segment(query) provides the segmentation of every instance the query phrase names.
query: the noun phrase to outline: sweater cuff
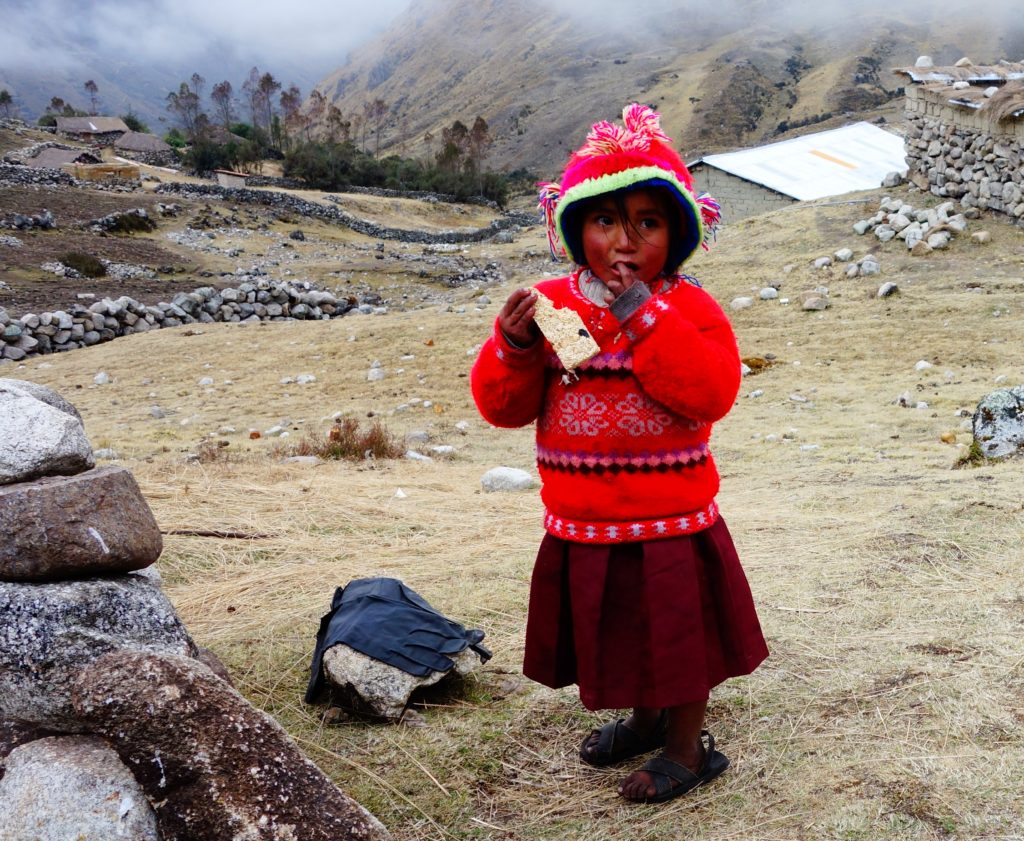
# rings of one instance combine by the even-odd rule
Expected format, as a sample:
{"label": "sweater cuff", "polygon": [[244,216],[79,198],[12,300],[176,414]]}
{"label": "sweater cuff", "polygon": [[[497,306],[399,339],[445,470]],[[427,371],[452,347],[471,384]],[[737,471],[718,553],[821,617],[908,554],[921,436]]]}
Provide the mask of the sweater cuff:
{"label": "sweater cuff", "polygon": [[619,323],[624,324],[653,296],[645,283],[636,282],[622,293],[611,303],[609,308]]}
{"label": "sweater cuff", "polygon": [[493,334],[495,353],[499,360],[514,367],[521,366],[532,363],[536,357],[540,355],[544,344],[543,338],[539,338],[531,345],[527,347],[522,347],[511,341],[500,328],[496,321]]}
{"label": "sweater cuff", "polygon": [[671,308],[660,295],[650,295],[640,307],[635,310],[627,323],[622,325],[622,332],[630,341],[635,343],[650,333],[653,329],[665,316]]}

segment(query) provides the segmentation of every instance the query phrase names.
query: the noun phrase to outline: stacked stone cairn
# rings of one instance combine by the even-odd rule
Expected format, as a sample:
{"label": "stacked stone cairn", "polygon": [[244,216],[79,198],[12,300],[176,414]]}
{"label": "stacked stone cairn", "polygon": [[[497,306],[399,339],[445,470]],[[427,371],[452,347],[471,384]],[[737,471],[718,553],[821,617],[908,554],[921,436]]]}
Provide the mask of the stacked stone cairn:
{"label": "stacked stone cairn", "polygon": [[6,841],[47,839],[164,841],[250,839],[254,841],[333,841],[390,837],[372,815],[334,786],[301,752],[274,719],[252,707],[233,689],[216,657],[196,646],[160,587],[159,575],[151,568],[162,550],[161,532],[130,471],[117,466],[97,467],[78,411],[54,391],[29,382],[0,378],[0,527],[6,539],[0,544],[0,835]]}

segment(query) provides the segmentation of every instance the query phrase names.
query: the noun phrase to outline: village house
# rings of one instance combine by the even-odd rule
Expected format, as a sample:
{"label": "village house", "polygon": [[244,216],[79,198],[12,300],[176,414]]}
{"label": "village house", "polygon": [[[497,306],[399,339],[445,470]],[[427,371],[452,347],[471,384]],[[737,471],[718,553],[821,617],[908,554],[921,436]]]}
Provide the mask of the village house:
{"label": "village house", "polygon": [[114,142],[113,147],[116,154],[123,155],[140,162],[157,166],[168,166],[177,162],[177,157],[172,147],[157,136],[152,134],[129,131],[120,137]]}
{"label": "village house", "polygon": [[903,173],[906,169],[903,137],[869,123],[860,122],[845,127],[808,134],[770,144],[728,153],[707,155],[688,164],[698,192],[708,192],[720,203],[725,224],[787,206],[799,201],[814,200],[877,187],[894,172]]}
{"label": "village house", "polygon": [[111,145],[124,134],[129,131],[128,127],[121,118],[113,117],[87,116],[89,117],[56,117],[56,132],[68,138],[101,146]]}
{"label": "village house", "polygon": [[218,183],[221,187],[231,188],[245,188],[248,176],[249,177],[247,173],[221,169],[213,170]]}
{"label": "village house", "polygon": [[963,207],[976,207],[1004,213],[1024,221],[1024,165],[1021,160],[1024,147],[1024,63],[1003,61],[996,65],[982,66],[963,58],[952,67],[934,67],[929,57],[921,57],[914,67],[896,68],[894,72],[907,78],[905,107],[908,126],[906,145],[909,168],[908,178],[920,188],[937,196],[957,199]]}

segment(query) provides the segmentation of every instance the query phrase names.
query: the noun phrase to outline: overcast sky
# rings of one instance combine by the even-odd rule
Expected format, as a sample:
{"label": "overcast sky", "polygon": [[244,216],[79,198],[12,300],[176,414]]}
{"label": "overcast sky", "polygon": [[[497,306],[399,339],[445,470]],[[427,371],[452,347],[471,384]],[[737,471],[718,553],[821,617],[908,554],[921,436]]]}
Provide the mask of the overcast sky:
{"label": "overcast sky", "polygon": [[340,66],[349,50],[381,31],[409,4],[409,0],[0,0],[0,69],[18,71],[63,62],[78,64],[75,58],[46,49],[49,43],[81,43],[87,54],[99,50],[125,58],[129,63],[170,61],[179,66],[228,51],[241,61],[276,66],[275,58],[308,68],[314,75]]}

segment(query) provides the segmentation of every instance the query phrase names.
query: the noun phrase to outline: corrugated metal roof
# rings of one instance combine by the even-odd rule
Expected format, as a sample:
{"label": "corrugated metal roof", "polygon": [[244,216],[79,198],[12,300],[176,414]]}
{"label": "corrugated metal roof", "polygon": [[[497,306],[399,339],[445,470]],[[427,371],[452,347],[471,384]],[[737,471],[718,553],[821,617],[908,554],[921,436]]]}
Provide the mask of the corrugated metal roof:
{"label": "corrugated metal roof", "polygon": [[878,187],[886,175],[894,171],[906,172],[904,138],[866,122],[860,122],[842,128],[810,134],[771,144],[735,152],[704,156],[700,162],[771,189],[798,200],[810,200]]}
{"label": "corrugated metal roof", "polygon": [[1024,62],[1004,62],[997,65],[979,65],[967,64],[962,66],[930,67],[914,67],[894,68],[892,72],[906,76],[915,83],[967,81],[971,83],[1001,83],[1024,78]]}

